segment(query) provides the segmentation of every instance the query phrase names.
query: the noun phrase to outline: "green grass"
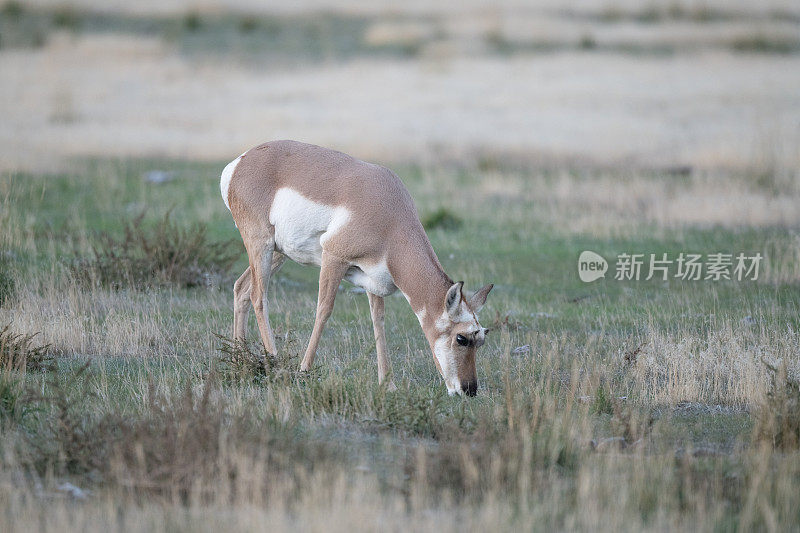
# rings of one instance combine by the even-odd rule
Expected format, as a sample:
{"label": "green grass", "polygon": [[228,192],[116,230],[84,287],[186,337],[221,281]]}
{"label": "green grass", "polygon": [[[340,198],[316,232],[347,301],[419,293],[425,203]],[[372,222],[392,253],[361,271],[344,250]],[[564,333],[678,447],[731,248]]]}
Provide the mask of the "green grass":
{"label": "green grass", "polygon": [[[295,369],[313,323],[317,270],[288,263],[276,276],[269,298],[281,356],[259,367],[256,327],[250,323],[251,346],[242,352],[225,340],[232,328],[232,282],[246,264],[243,250],[222,288],[186,287],[179,283],[154,286],[84,287],[68,275],[72,260],[90,255],[99,231],[119,238],[138,213],[145,212],[144,224],[158,225],[169,212],[171,223],[187,229],[202,227],[211,243],[239,238],[220,196],[217,177],[223,165],[160,160],[85,161],[73,171],[52,175],[14,173],[0,176],[4,250],[14,250],[13,295],[0,305],[0,321],[10,322],[16,335],[40,332],[58,363],[50,371],[13,371],[1,384],[0,524],[6,529],[69,515],[71,529],[113,524],[160,529],[250,528],[255,524],[318,529],[334,518],[342,524],[379,524],[431,529],[446,519],[451,529],[465,527],[585,529],[606,528],[768,529],[798,527],[800,457],[796,449],[773,450],[754,428],[766,402],[771,373],[759,361],[764,353],[797,368],[799,286],[795,263],[797,228],[759,226],[740,219],[725,225],[665,224],[644,214],[583,206],[577,198],[551,196],[561,180],[601,183],[601,173],[559,173],[523,169],[396,166],[427,221],[456,213],[462,224],[433,224],[428,234],[448,274],[473,288],[496,283],[480,321],[495,328],[478,357],[480,392],[474,399],[448,397],[415,317],[402,296],[387,298],[387,340],[398,393],[379,387],[366,297],[343,288],[322,340],[314,372],[304,376]],[[782,277],[767,268],[758,282],[613,281],[613,266],[605,279],[587,285],[577,278],[577,255],[588,248],[612,260],[618,253],[763,252]],[[93,493],[80,508],[66,500],[44,505],[36,494],[55,489],[66,480]],[[635,173],[619,177],[632,182],[691,189],[695,179]],[[173,173],[174,179],[157,185],[142,178],[153,168]],[[720,188],[740,178],[725,177]]]}

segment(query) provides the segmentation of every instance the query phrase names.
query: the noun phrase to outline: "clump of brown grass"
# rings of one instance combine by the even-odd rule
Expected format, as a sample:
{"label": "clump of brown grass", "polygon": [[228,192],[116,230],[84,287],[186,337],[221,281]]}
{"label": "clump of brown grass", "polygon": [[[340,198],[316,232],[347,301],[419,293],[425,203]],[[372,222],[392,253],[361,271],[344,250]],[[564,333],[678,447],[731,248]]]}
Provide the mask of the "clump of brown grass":
{"label": "clump of brown grass", "polygon": [[239,383],[249,382],[260,383],[280,381],[286,383],[302,377],[307,374],[299,372],[300,362],[295,339],[285,335],[282,349],[278,349],[278,354],[271,354],[267,352],[263,345],[243,340],[232,339],[216,333],[217,338],[220,342],[219,350],[221,354],[216,370],[224,380]]}
{"label": "clump of brown grass", "polygon": [[118,424],[110,419],[88,415],[85,409],[87,402],[94,394],[79,386],[82,377],[91,364],[87,362],[76,371],[60,377],[53,375],[47,380],[47,394],[40,394],[32,390],[25,391],[21,398],[22,403],[39,413],[39,424],[23,434],[25,464],[41,472],[52,472],[58,474],[83,474],[100,472],[107,462],[108,450],[119,429]]}
{"label": "clump of brown grass", "polygon": [[14,333],[11,328],[11,324],[7,324],[0,331],[0,369],[7,371],[43,370],[51,368],[54,362],[52,355],[49,351],[50,345],[37,345],[33,340],[39,333],[27,334]]}
{"label": "clump of brown grass", "polygon": [[762,361],[770,371],[771,387],[767,393],[764,401],[759,407],[755,434],[757,439],[771,443],[774,447],[786,449],[793,449],[800,446],[800,380],[789,374],[786,363],[776,365],[762,358]]}
{"label": "clump of brown grass", "polygon": [[226,275],[240,253],[232,247],[232,241],[215,242],[208,239],[205,225],[196,225],[187,229],[173,222],[168,211],[159,222],[150,226],[143,224],[144,212],[125,225],[122,237],[117,237],[105,232],[98,235],[89,257],[76,259],[69,266],[70,272],[77,280],[117,288],[128,286],[145,287],[160,286],[172,284],[187,287],[216,285]]}

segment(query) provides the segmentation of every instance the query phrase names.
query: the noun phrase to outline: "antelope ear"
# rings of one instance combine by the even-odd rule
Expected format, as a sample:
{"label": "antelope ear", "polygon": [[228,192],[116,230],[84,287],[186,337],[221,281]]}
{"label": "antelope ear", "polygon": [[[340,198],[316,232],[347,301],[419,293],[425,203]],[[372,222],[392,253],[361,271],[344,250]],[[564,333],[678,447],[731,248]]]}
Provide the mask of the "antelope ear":
{"label": "antelope ear", "polygon": [[489,293],[493,288],[493,284],[488,284],[479,290],[470,298],[469,303],[470,308],[472,309],[475,314],[479,313],[486,301],[487,297]]}
{"label": "antelope ear", "polygon": [[448,291],[445,298],[445,308],[450,316],[455,319],[459,314],[459,309],[462,296],[463,281],[459,281],[451,286]]}

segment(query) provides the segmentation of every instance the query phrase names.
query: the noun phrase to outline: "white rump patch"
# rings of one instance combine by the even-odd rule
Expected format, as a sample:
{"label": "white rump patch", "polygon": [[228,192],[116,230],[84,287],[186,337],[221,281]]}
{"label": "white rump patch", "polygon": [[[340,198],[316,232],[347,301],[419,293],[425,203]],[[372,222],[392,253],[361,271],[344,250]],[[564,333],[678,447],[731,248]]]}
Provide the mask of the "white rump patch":
{"label": "white rump patch", "polygon": [[242,158],[247,152],[245,152],[227,165],[223,170],[220,181],[220,189],[223,200],[227,208],[230,209],[228,194],[230,183],[236,168]]}
{"label": "white rump patch", "polygon": [[275,248],[294,261],[303,264],[321,265],[322,245],[346,225],[350,218],[350,211],[343,206],[330,206],[312,201],[290,187],[283,187],[276,191],[269,213],[269,222],[275,227]]}

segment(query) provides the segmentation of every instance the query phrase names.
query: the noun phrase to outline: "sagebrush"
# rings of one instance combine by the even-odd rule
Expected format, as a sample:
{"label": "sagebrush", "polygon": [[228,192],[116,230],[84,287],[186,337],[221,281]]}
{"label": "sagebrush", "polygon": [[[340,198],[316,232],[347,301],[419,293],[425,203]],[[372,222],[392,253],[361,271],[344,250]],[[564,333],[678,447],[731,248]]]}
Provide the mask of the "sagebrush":
{"label": "sagebrush", "polygon": [[71,273],[77,280],[116,288],[129,287],[148,287],[168,285],[187,287],[218,285],[240,254],[232,241],[213,241],[209,239],[205,224],[181,225],[174,222],[169,211],[153,225],[144,223],[144,212],[124,225],[122,236],[116,236],[106,232],[96,234],[89,257],[78,257],[69,266]]}

